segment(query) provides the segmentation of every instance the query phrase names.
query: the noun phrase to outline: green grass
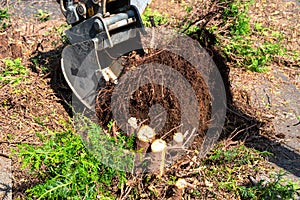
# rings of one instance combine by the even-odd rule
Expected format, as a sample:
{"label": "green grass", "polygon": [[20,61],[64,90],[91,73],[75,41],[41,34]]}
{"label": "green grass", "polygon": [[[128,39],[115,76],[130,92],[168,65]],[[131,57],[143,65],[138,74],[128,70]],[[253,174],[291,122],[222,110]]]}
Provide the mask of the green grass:
{"label": "green grass", "polygon": [[[129,167],[132,160],[132,154],[124,154],[124,149],[133,145],[132,138],[126,138],[120,135],[116,138],[101,134],[101,129],[95,124],[85,119],[79,122],[80,126],[79,132],[86,136],[85,140],[79,135],[70,129],[63,132],[49,132],[50,138],[45,137],[41,134],[37,134],[44,143],[40,146],[24,144],[18,145],[18,150],[13,151],[23,163],[23,168],[29,168],[32,176],[40,180],[40,182],[26,191],[26,195],[30,198],[37,199],[98,199],[114,199],[110,187],[116,183],[118,183],[119,188],[126,180],[124,169]],[[111,166],[117,163],[119,163],[118,170]]]}
{"label": "green grass", "polygon": [[50,19],[50,14],[46,11],[39,9],[37,11],[36,17],[37,17],[39,21],[43,22],[51,20]]}
{"label": "green grass", "polygon": [[[96,199],[97,195],[109,197],[109,193],[105,188],[109,186],[116,173],[113,170],[101,165],[97,159],[87,152],[84,145],[81,140],[80,136],[74,135],[73,131],[68,131],[61,133],[53,133],[53,136],[41,146],[37,147],[29,145],[19,145],[17,155],[22,159],[23,167],[29,166],[33,176],[41,180],[39,184],[31,188],[26,191],[28,197],[40,199],[70,198],[79,199],[87,198],[90,199]],[[40,170],[42,166],[44,170]]]}
{"label": "green grass", "polygon": [[269,175],[272,180],[272,181],[268,183],[263,183],[265,182],[264,180],[260,180],[257,185],[251,186],[253,187],[248,187],[242,186],[238,187],[239,192],[242,198],[247,199],[251,199],[255,200],[262,199],[260,200],[275,199],[285,199],[287,200],[294,199],[296,200],[296,193],[300,191],[299,183],[284,179],[283,176],[286,174],[281,172],[280,173],[276,173]]}
{"label": "green grass", "polygon": [[0,32],[4,30],[8,27],[8,25],[10,14],[8,13],[8,9],[6,8],[2,9],[1,7],[0,10]]}
{"label": "green grass", "polygon": [[[65,45],[71,44],[70,43],[67,38],[65,32],[67,29],[71,28],[71,26],[67,24],[63,24],[59,26],[55,26],[53,29],[55,30],[52,30],[54,33],[59,35],[60,37],[60,41]],[[56,45],[56,41],[55,44],[53,42],[54,47]],[[53,32],[49,33],[52,34],[52,33]]]}
{"label": "green grass", "polygon": [[257,172],[263,172],[268,170],[264,168],[265,155],[266,156],[272,155],[268,152],[262,152],[240,145],[224,150],[224,145],[221,143],[213,149],[203,163],[206,167],[204,171],[205,175],[210,182],[217,183],[218,191],[222,190],[226,193],[229,193],[243,199],[278,199],[279,195],[283,199],[296,199],[295,195],[300,192],[299,183],[298,183],[283,179],[284,173],[271,173],[270,178],[271,182],[264,184],[264,180],[260,180],[257,185],[252,185],[249,180],[248,176]]}
{"label": "green grass", "polygon": [[[134,145],[134,138],[122,136],[118,134],[117,138],[108,136],[101,134],[101,129],[91,122],[84,119],[80,124],[81,130],[77,130],[85,136],[83,138],[70,129],[59,133],[56,132],[52,133],[50,138],[38,133],[37,135],[45,143],[40,146],[36,146],[25,144],[18,145],[18,150],[14,152],[22,162],[24,167],[29,168],[32,176],[38,178],[40,182],[26,191],[27,198],[40,199],[94,199],[98,198],[103,199],[116,199],[116,191],[113,186],[118,185],[119,189],[127,181],[126,174],[123,170],[128,167],[133,160],[132,154],[128,153],[124,149],[130,150]],[[261,152],[248,148],[241,144],[233,147],[225,147],[223,143],[219,143],[208,155],[202,162],[200,166],[194,166],[194,168],[201,168],[200,181],[208,182],[208,188],[203,188],[196,191],[186,191],[193,197],[209,193],[214,196],[227,195],[237,198],[248,199],[273,199],[279,196],[283,199],[293,199],[299,188],[297,183],[285,180],[282,173],[272,175],[269,183],[265,184],[260,180],[257,185],[250,185],[248,176],[260,172],[266,171],[264,162],[265,156],[272,155],[268,152]],[[153,185],[153,181],[158,182],[163,181],[171,187],[175,184],[179,177],[173,174],[169,174],[165,179],[153,179],[146,175],[143,181],[146,188],[148,184]],[[145,191],[140,191],[134,187],[130,196],[137,197]],[[151,197],[160,197],[154,186],[153,191],[148,191]],[[197,175],[197,171],[193,175],[188,175],[193,181]],[[117,170],[114,163],[119,163]]]}
{"label": "green grass", "polygon": [[251,38],[238,35],[234,35],[230,40],[223,48],[224,53],[235,62],[236,66],[244,67],[252,71],[259,72],[264,72],[268,70],[268,66],[273,60],[273,55],[284,55],[285,50],[281,48],[280,43],[273,43],[266,41],[262,43],[258,46],[255,45],[255,42]]}
{"label": "green grass", "polygon": [[151,10],[148,6],[145,11],[141,16],[143,22],[146,28],[147,27],[152,27],[151,24],[150,17],[153,16],[154,22],[156,26],[158,26],[163,25],[168,23],[170,19],[168,19],[168,16],[160,13],[156,10]]}
{"label": "green grass", "polygon": [[0,73],[0,83],[5,85],[6,84],[18,85],[19,84],[23,81],[26,80],[26,77],[29,73],[28,69],[23,65],[22,66],[21,58],[17,58],[13,60],[9,58],[7,58],[2,60],[5,66],[4,68]]}
{"label": "green grass", "polygon": [[[269,36],[268,35],[267,29],[263,27],[260,23],[256,23],[253,28],[250,24],[250,19],[248,13],[249,6],[254,2],[252,1],[236,1],[228,4],[228,7],[224,11],[224,25],[229,24],[228,32],[223,36],[218,34],[219,41],[225,40],[224,45],[220,43],[225,55],[239,67],[244,67],[252,71],[259,72],[264,72],[268,70],[268,66],[273,60],[275,55],[283,55],[284,51],[280,45],[281,34],[272,36],[275,38],[275,42],[269,42],[265,39]],[[252,38],[256,38],[255,40]]]}

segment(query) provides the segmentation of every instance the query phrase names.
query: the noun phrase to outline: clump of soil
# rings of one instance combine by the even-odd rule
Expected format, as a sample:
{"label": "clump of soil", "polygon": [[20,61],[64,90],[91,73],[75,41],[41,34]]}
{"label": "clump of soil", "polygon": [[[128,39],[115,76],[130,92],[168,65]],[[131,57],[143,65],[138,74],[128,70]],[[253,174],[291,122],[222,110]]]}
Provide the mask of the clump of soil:
{"label": "clump of soil", "polygon": [[[163,51],[156,50],[141,57],[137,54],[133,54],[129,56],[123,57],[124,70],[123,75],[132,70],[142,67],[145,73],[152,74],[152,77],[146,77],[154,80],[158,73],[152,68],[150,66],[155,63],[167,67],[171,67],[182,75],[188,82],[192,88],[198,101],[196,106],[185,106],[181,105],[177,95],[178,93],[183,94],[186,89],[183,85],[178,85],[176,93],[166,86],[159,84],[155,84],[154,81],[148,84],[143,85],[135,90],[136,84],[124,84],[120,83],[118,86],[118,91],[135,91],[130,95],[129,108],[130,117],[133,117],[137,119],[139,125],[151,125],[155,120],[158,124],[163,123],[162,128],[158,129],[157,136],[162,138],[166,134],[168,135],[166,139],[168,143],[171,139],[172,133],[178,132],[182,126],[184,130],[189,130],[192,123],[189,119],[185,119],[181,112],[187,112],[189,117],[193,118],[189,113],[193,113],[194,108],[198,109],[199,116],[194,117],[199,121],[199,126],[195,128],[197,129],[195,141],[201,146],[205,131],[208,127],[208,121],[210,120],[211,104],[211,97],[207,86],[203,78],[191,64],[181,57],[165,50]],[[111,100],[115,85],[110,84],[105,87],[100,89],[97,99],[96,110],[99,122],[102,126],[106,126],[109,121],[114,119],[111,109]],[[165,117],[162,112],[151,113],[151,107],[158,105],[164,109],[167,113]],[[113,105],[118,105],[117,110],[119,114],[126,112],[126,106],[123,105],[123,102],[118,102]],[[176,77],[171,77],[173,74],[168,74],[162,78],[174,80],[176,81]],[[130,128],[122,127],[122,130],[126,130],[126,134],[130,134]],[[135,77],[131,77],[125,81],[134,82]],[[123,122],[117,121],[118,125],[125,123]],[[181,124],[182,122],[186,122],[186,124]],[[186,99],[191,98],[187,96]]]}

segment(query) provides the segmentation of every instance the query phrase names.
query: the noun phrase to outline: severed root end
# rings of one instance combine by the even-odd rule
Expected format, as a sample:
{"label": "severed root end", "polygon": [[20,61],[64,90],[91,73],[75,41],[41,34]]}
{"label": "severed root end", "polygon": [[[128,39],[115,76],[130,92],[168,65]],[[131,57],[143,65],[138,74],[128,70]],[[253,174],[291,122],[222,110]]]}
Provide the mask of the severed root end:
{"label": "severed root end", "polygon": [[159,170],[159,175],[160,177],[164,174],[165,160],[167,145],[165,141],[161,139],[157,139],[159,140],[156,140],[152,143],[151,148],[152,153],[151,156],[151,169],[155,171],[153,172],[158,172]]}
{"label": "severed root end", "polygon": [[188,184],[185,179],[180,178],[180,179],[177,180],[175,184],[176,187],[180,190],[182,190],[186,188]]}
{"label": "severed root end", "polygon": [[184,139],[184,135],[180,132],[176,133],[175,133],[173,137],[173,139],[176,145],[178,146],[182,146]]}
{"label": "severed root end", "polygon": [[138,140],[144,142],[149,142],[153,141],[153,138],[154,140],[156,134],[154,130],[150,127],[146,125],[143,125],[139,130],[137,134]]}
{"label": "severed root end", "polygon": [[186,187],[187,189],[188,184],[185,179],[180,178],[180,179],[177,180],[175,184],[174,193],[173,198],[171,199],[177,200],[181,200],[183,196],[184,190]]}
{"label": "severed root end", "polygon": [[155,138],[156,134],[154,130],[150,127],[146,125],[143,125],[139,130],[137,134],[137,145],[136,150],[145,154],[146,153],[148,148],[149,148],[150,144]]}
{"label": "severed root end", "polygon": [[135,166],[139,167],[142,163],[146,153],[151,143],[155,138],[156,134],[154,130],[150,127],[146,125],[143,125],[139,130],[137,134],[136,149],[136,150],[138,153],[135,163]]}

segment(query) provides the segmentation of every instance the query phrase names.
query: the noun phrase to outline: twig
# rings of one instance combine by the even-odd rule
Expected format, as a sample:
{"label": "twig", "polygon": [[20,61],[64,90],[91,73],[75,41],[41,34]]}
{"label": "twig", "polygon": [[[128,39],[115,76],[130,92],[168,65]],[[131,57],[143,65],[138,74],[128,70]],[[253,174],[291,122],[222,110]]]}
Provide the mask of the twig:
{"label": "twig", "polygon": [[10,157],[6,154],[0,153],[0,156],[3,157],[10,159]]}
{"label": "twig", "polygon": [[215,11],[211,8],[215,8],[214,7],[216,3],[215,1],[213,4],[214,5],[212,5],[210,10],[204,15],[200,17],[193,22],[189,24],[186,28],[181,31],[181,33],[185,33],[191,26],[198,24],[198,23],[206,18],[209,18],[209,20],[204,24],[207,24],[210,19],[211,18],[210,17],[215,15],[216,11]]}
{"label": "twig", "polygon": [[252,121],[252,119],[248,117],[246,117],[246,116],[239,113],[233,110],[228,107],[227,108],[228,110],[233,113],[249,121]]}
{"label": "twig", "polygon": [[126,187],[126,189],[127,191],[125,195],[121,198],[119,199],[121,200],[125,200],[129,194],[132,189],[131,185],[128,190]]}
{"label": "twig", "polygon": [[154,53],[149,56],[144,57],[143,60],[144,61],[152,57],[154,57],[154,56],[159,54],[163,52],[164,51],[166,50],[159,50],[158,52]]}
{"label": "twig", "polygon": [[170,133],[176,129],[182,126],[182,124],[180,124],[180,125],[173,128],[162,136],[160,139],[164,139],[164,137],[165,137]]}
{"label": "twig", "polygon": [[256,122],[255,124],[254,124],[250,126],[245,128],[238,131],[232,136],[227,140],[231,140],[235,137],[242,132],[252,128],[258,125],[257,124]]}
{"label": "twig", "polygon": [[[194,128],[191,133],[190,135],[186,140],[183,145],[184,148],[187,143],[188,141],[189,143],[189,141],[194,134],[196,130],[196,128]],[[188,132],[187,131],[187,133],[188,133]],[[186,134],[185,133],[185,135],[186,135]]]}

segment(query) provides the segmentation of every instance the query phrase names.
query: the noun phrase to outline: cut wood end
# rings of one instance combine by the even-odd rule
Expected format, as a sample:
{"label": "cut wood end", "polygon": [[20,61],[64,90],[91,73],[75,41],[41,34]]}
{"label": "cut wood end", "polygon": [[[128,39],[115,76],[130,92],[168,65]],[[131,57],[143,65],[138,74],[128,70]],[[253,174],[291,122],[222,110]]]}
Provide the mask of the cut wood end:
{"label": "cut wood end", "polygon": [[178,144],[182,144],[184,139],[184,135],[180,132],[176,133],[175,133],[173,137],[173,140]]}
{"label": "cut wood end", "polygon": [[185,179],[180,179],[182,178],[178,179],[175,184],[175,185],[178,189],[182,190],[186,188],[188,184]]}
{"label": "cut wood end", "polygon": [[156,134],[154,130],[155,129],[153,129],[150,127],[146,125],[143,125],[139,130],[137,134],[138,139],[143,142],[151,142],[154,138]]}
{"label": "cut wood end", "polygon": [[156,140],[152,143],[151,148],[152,152],[162,152],[166,150],[167,146],[166,142],[165,141],[161,139],[158,139]]}
{"label": "cut wood end", "polygon": [[129,125],[133,128],[136,129],[138,128],[137,121],[138,120],[134,117],[130,117],[128,120]]}

